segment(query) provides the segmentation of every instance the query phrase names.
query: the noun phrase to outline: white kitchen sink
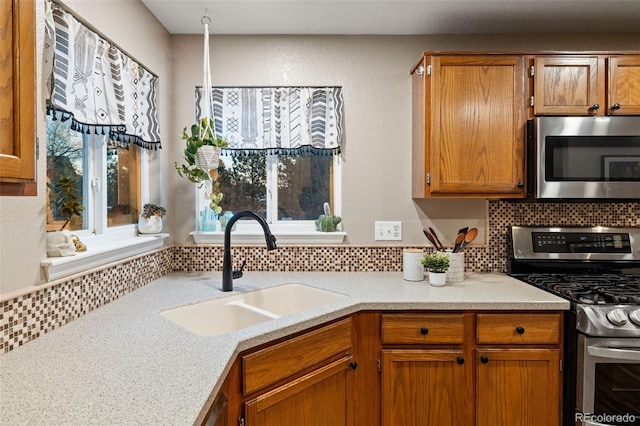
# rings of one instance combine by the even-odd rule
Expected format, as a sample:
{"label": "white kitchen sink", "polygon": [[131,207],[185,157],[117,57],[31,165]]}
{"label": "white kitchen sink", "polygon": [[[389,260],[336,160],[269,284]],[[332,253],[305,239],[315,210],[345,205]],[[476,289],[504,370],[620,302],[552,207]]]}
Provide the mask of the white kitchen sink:
{"label": "white kitchen sink", "polygon": [[341,294],[296,283],[289,283],[223,298],[207,301],[175,308],[161,312],[161,315],[189,331],[200,336],[214,336],[237,330],[266,321],[299,312],[346,298],[346,295]]}

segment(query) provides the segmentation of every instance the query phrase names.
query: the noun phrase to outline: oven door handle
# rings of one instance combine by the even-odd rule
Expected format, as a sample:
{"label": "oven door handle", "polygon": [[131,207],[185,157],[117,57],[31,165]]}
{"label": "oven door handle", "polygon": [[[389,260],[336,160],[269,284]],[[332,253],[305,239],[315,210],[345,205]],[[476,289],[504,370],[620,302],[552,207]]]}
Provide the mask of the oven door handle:
{"label": "oven door handle", "polygon": [[607,358],[624,360],[635,361],[640,361],[640,349],[630,349],[628,348],[622,349],[592,345],[587,347],[587,349],[589,354],[596,357],[603,358]]}

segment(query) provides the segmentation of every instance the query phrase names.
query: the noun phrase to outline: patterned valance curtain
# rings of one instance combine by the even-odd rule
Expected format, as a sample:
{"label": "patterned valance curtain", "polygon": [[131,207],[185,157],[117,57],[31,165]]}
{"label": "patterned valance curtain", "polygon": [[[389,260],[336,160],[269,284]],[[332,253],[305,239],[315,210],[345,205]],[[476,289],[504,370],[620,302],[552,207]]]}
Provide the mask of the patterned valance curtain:
{"label": "patterned valance curtain", "polygon": [[157,110],[157,94],[158,78],[110,42],[90,29],[55,3],[45,1],[45,64],[48,77],[49,98],[47,102],[47,112],[64,120],[72,119],[71,128],[83,133],[108,135],[121,146],[125,147],[132,143],[144,148],[161,148]]}
{"label": "patterned valance curtain", "polygon": [[[343,102],[342,87],[213,87],[211,93],[212,110],[216,133],[226,139],[230,146],[222,152],[233,155],[255,155],[278,154],[291,156],[312,155],[332,155],[340,153],[343,134]],[[201,113],[202,87],[197,87],[196,92],[196,116],[199,120]]]}

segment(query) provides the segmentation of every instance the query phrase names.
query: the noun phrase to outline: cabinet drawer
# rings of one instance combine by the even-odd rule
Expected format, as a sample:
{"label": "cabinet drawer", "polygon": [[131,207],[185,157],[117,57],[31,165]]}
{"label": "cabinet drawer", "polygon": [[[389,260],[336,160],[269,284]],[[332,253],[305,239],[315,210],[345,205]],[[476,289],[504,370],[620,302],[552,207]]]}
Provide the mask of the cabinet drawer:
{"label": "cabinet drawer", "polygon": [[382,316],[382,344],[461,344],[464,340],[464,314],[386,314]]}
{"label": "cabinet drawer", "polygon": [[561,313],[542,314],[532,313],[533,314],[521,313],[516,314],[477,314],[477,344],[559,344],[561,332]]}
{"label": "cabinet drawer", "polygon": [[245,395],[265,387],[323,361],[335,355],[348,353],[352,344],[352,320],[349,318],[285,341],[251,354],[242,357],[243,371],[243,389]]}

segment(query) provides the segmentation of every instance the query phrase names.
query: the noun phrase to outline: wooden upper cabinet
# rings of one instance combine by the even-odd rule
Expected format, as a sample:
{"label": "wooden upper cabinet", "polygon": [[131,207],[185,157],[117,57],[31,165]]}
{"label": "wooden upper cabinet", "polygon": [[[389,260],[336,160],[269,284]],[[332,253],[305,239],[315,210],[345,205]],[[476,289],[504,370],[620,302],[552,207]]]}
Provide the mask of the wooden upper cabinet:
{"label": "wooden upper cabinet", "polygon": [[594,56],[539,56],[535,58],[534,79],[534,115],[602,115],[605,109],[604,72],[604,60]]}
{"label": "wooden upper cabinet", "polygon": [[36,195],[35,132],[36,75],[35,68],[35,0],[1,0],[0,5],[0,84],[0,195]]}
{"label": "wooden upper cabinet", "polygon": [[633,55],[608,56],[604,55],[551,55],[547,56],[536,56],[534,60],[534,115],[631,115],[640,114],[640,56]]}
{"label": "wooden upper cabinet", "polygon": [[501,55],[463,54],[457,55],[426,55],[413,74],[413,135],[412,194],[414,198],[433,197],[524,198],[526,104],[527,94],[526,83],[526,58],[522,55]]}
{"label": "wooden upper cabinet", "polygon": [[616,115],[640,115],[640,55],[633,55],[631,56],[616,56],[608,59],[608,71],[607,110],[609,114]]}

